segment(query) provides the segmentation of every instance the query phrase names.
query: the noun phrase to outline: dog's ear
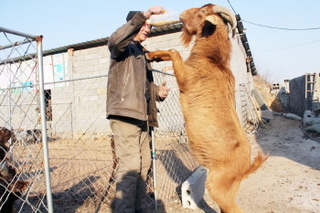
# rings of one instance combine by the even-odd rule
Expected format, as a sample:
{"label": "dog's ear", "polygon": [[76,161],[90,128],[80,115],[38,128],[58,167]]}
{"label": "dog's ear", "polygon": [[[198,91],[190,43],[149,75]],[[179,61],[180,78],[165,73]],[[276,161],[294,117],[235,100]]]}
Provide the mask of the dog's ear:
{"label": "dog's ear", "polygon": [[219,20],[216,19],[218,18],[214,15],[209,15],[211,16],[208,16],[204,19],[214,25],[217,25]]}
{"label": "dog's ear", "polygon": [[9,189],[13,192],[16,193],[24,191],[29,185],[30,184],[29,181],[19,180],[18,181],[9,185]]}
{"label": "dog's ear", "polygon": [[217,17],[213,15],[210,15],[205,18],[204,24],[202,28],[202,30],[201,37],[205,37],[213,34],[216,29],[216,25],[217,25],[219,20],[217,20]]}

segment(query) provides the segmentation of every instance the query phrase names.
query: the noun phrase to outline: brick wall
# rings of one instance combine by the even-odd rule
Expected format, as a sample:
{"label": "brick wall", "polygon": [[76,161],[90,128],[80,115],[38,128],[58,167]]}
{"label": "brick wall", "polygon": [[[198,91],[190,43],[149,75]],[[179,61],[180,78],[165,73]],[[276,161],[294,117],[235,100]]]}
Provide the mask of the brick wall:
{"label": "brick wall", "polygon": [[[106,45],[103,45],[95,47],[74,50],[71,48],[66,51],[58,54],[45,56],[44,70],[46,83],[45,88],[51,91],[52,115],[52,121],[48,121],[49,132],[54,137],[75,137],[87,135],[89,137],[104,137],[111,132],[108,121],[105,117],[106,109],[107,76],[108,74],[110,53]],[[240,37],[237,36],[232,39],[233,49],[231,57],[231,68],[236,79],[236,99],[239,100],[239,90],[241,84],[252,85],[252,76],[247,71],[245,60],[246,55],[241,43]],[[151,37],[142,44],[150,51],[161,49],[175,49],[179,51],[183,59],[187,58],[192,47],[194,41],[187,47],[182,46],[180,40],[181,32],[177,32]],[[153,62],[153,68],[164,72],[173,73],[172,66],[172,62]],[[241,118],[241,108],[237,100],[237,110]],[[60,82],[50,83],[48,82],[63,80]]]}

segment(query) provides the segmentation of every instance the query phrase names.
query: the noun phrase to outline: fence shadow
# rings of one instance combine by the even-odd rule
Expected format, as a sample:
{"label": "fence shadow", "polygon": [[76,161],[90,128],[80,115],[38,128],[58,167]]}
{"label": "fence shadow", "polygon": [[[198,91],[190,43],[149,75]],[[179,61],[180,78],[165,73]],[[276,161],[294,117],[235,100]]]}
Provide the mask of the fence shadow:
{"label": "fence shadow", "polygon": [[[173,180],[177,185],[176,189],[175,190],[178,196],[180,201],[182,201],[182,198],[181,187],[183,183],[194,171],[190,170],[184,163],[184,162],[188,162],[183,158],[192,158],[191,154],[179,156],[177,155],[175,150],[160,150],[158,159],[160,160],[166,171],[171,180]],[[216,213],[216,211],[212,209],[204,199],[203,199],[199,202],[198,207],[207,213]],[[170,159],[170,161],[167,160]]]}
{"label": "fence shadow", "polygon": [[[161,210],[156,210],[149,204],[149,200],[154,198],[152,198],[147,192],[145,188],[145,192],[144,194],[140,194],[141,197],[140,198],[142,203],[141,205],[144,213],[145,212],[153,212],[155,211],[160,213],[165,213],[163,202],[161,200],[157,200],[159,206],[160,205],[163,209]],[[110,208],[111,212],[113,213],[117,213],[117,210],[115,209],[116,205],[121,205],[127,204],[131,202],[129,201],[124,202],[124,200],[114,197],[111,203]],[[134,176],[139,175],[135,172],[128,172],[127,175],[130,176]],[[116,184],[122,185],[123,188],[124,186],[128,184],[124,184],[123,186],[123,182],[119,182]],[[137,182],[143,182],[145,181],[140,178]],[[97,210],[94,212],[98,212]],[[128,199],[130,198],[125,198]],[[120,203],[122,204],[117,204]],[[147,188],[147,185],[146,186]]]}
{"label": "fence shadow", "polygon": [[[79,207],[83,205],[88,198],[96,197],[95,196],[94,190],[92,186],[100,177],[91,176],[85,178],[76,184],[69,188],[61,192],[56,193],[52,193],[52,199],[54,212],[59,213],[64,213],[66,212],[71,213],[75,213]],[[26,197],[28,201],[19,212],[48,212],[47,206],[47,198],[46,194],[38,193],[38,194]],[[21,203],[17,203],[16,208]]]}

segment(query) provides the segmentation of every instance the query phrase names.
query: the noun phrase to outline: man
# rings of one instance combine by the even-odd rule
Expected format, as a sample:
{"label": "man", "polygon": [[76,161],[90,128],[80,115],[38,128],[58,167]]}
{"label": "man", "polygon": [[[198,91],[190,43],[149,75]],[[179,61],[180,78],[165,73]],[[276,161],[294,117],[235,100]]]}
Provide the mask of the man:
{"label": "man", "polygon": [[130,11],[127,17],[127,23],[120,27],[110,36],[108,46],[111,54],[111,58],[108,79],[107,106],[107,117],[110,121],[111,129],[114,135],[115,146],[115,150],[119,165],[116,177],[116,187],[115,212],[120,213],[131,212],[142,212],[142,207],[141,202],[146,192],[146,184],[147,172],[151,164],[149,126],[157,126],[157,114],[156,101],[163,101],[167,96],[169,90],[166,88],[164,82],[161,86],[154,85],[151,66],[146,60],[144,54],[147,50],[140,44],[146,40],[152,27],[145,22],[152,14],[160,14],[164,12],[164,8],[160,6],[154,6],[144,12],[138,12]]}

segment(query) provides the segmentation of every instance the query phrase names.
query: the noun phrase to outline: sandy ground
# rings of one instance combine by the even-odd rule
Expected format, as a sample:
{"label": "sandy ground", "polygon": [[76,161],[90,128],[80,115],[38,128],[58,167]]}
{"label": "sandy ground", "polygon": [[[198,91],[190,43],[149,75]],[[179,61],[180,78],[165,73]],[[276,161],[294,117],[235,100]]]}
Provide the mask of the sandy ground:
{"label": "sandy ground", "polygon": [[[301,121],[293,120],[280,116],[271,115],[271,119],[265,128],[260,128],[258,133],[250,136],[252,140],[253,150],[253,154],[256,150],[256,144],[260,144],[264,151],[270,154],[269,158],[257,172],[251,175],[242,182],[237,198],[237,203],[245,213],[320,213],[320,142],[309,138],[303,132],[301,128]],[[204,198],[199,204],[199,209],[184,209],[178,196],[164,204],[160,199],[158,209],[148,211],[151,213],[175,213],[179,212],[192,213],[220,213],[218,206],[211,199],[208,194],[204,194]],[[99,203],[99,208],[93,205],[100,200],[89,201],[91,202],[77,203],[71,207],[69,202],[56,203],[55,212],[71,212],[76,213],[93,212],[106,213],[111,212],[110,207],[110,203],[106,201]],[[74,159],[60,169],[70,168],[79,168],[70,163],[79,163]],[[72,182],[68,191],[79,190],[76,186],[80,185]],[[59,180],[61,186],[69,182],[61,177]],[[77,174],[82,174],[83,170],[91,168],[92,170],[92,165],[80,169]],[[100,156],[95,149],[92,158],[96,159]],[[102,159],[109,154],[102,150],[101,155]],[[53,154],[63,154],[61,150],[56,150]],[[65,193],[55,193],[54,198]],[[83,162],[83,156],[79,156],[80,161]],[[98,168],[94,171],[103,169],[106,165],[102,168]],[[100,148],[95,143],[96,149]],[[95,172],[91,175],[95,178]],[[96,167],[98,163],[94,161]],[[104,182],[102,186],[107,185]]]}
{"label": "sandy ground", "polygon": [[[320,212],[320,142],[311,139],[305,135],[301,129],[301,121],[293,120],[279,116],[272,116],[272,118],[265,128],[260,129],[254,140],[267,152],[271,155],[269,158],[257,172],[251,175],[242,182],[237,199],[237,202],[244,212],[249,213],[298,213],[302,212],[307,213],[316,213]],[[204,199],[199,203],[199,208],[194,210],[182,208],[178,200],[175,205],[166,206],[162,209],[154,212],[196,212],[217,213],[221,212],[210,198],[208,194],[204,194]]]}

